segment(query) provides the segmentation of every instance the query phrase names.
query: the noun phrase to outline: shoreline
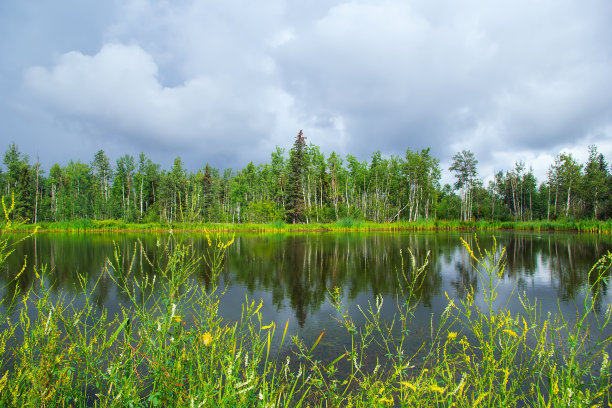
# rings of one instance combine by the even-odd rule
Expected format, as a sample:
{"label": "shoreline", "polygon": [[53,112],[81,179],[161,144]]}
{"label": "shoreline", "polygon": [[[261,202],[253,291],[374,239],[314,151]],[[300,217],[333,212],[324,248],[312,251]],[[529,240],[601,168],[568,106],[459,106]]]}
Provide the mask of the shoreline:
{"label": "shoreline", "polygon": [[118,220],[105,220],[101,221],[91,220],[30,224],[18,224],[11,227],[11,232],[24,232],[71,233],[75,232],[84,233],[112,232],[121,233],[165,233],[174,232],[187,233],[191,232],[196,233],[212,232],[225,233],[311,233],[334,232],[376,232],[425,231],[494,231],[499,230],[518,231],[565,232],[575,232],[597,234],[612,234],[612,221],[503,221],[428,221],[379,223],[349,220],[345,220],[333,223],[287,224],[281,222],[263,223],[176,223],[169,224],[161,223],[130,223]]}

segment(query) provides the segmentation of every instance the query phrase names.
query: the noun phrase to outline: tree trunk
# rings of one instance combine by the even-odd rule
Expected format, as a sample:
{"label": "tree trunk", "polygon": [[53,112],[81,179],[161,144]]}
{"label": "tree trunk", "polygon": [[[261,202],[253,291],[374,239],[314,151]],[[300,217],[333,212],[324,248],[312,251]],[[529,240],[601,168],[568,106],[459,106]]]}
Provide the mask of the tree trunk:
{"label": "tree trunk", "polygon": [[566,214],[565,216],[567,220],[567,218],[569,214],[569,210],[571,199],[571,180],[568,189],[568,197],[567,199]]}
{"label": "tree trunk", "polygon": [[38,196],[38,192],[39,176],[39,172],[40,166],[39,159],[37,156],[36,175],[36,183],[35,190],[36,188],[35,200],[34,219],[34,224],[38,223],[37,222],[37,216]]}
{"label": "tree trunk", "polygon": [[550,219],[549,217],[550,215],[550,189],[551,191],[550,186],[549,184],[548,193],[547,211],[547,221],[551,220]]}

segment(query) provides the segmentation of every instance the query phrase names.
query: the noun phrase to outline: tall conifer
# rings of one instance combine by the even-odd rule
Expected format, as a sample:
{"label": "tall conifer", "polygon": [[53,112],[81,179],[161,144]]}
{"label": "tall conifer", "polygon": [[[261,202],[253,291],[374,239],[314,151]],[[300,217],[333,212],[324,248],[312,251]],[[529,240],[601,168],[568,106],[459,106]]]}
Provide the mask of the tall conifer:
{"label": "tall conifer", "polygon": [[293,147],[290,152],[288,181],[287,190],[286,216],[287,222],[296,223],[302,223],[305,217],[305,206],[302,182],[302,177],[305,159],[304,154],[305,138],[301,129],[297,136]]}

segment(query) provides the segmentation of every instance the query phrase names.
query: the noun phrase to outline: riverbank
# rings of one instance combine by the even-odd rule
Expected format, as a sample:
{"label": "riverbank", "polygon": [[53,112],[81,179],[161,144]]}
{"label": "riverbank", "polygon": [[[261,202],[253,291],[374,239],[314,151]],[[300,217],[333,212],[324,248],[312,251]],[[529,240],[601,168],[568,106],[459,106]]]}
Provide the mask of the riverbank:
{"label": "riverbank", "polygon": [[13,231],[20,232],[32,232],[36,227],[39,232],[191,232],[244,232],[267,233],[300,232],[352,232],[385,231],[481,231],[507,230],[528,231],[561,231],[606,234],[612,234],[612,221],[594,221],[590,220],[574,221],[529,221],[525,222],[477,221],[461,221],[429,220],[413,222],[375,223],[345,218],[333,223],[288,224],[281,221],[266,223],[192,223],[188,222],[166,223],[133,223],[120,220],[83,220],[64,222],[46,222],[35,224],[22,224],[13,227]]}

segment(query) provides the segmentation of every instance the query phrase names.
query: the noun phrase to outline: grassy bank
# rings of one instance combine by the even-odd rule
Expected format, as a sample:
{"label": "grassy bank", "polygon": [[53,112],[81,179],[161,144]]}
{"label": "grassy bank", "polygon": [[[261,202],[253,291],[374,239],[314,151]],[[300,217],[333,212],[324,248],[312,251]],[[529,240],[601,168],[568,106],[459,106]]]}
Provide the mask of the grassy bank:
{"label": "grassy bank", "polygon": [[[427,271],[427,264],[417,265],[409,250],[394,272],[397,277],[397,310],[394,321],[381,320],[382,297],[360,308],[366,323],[358,326],[346,312],[345,298],[338,288],[328,293],[340,325],[351,339],[343,354],[323,359],[317,355],[317,346],[325,336],[325,329],[312,344],[286,334],[288,323],[263,321],[260,299],[245,299],[239,321],[225,321],[218,314],[218,304],[224,292],[215,286],[230,241],[208,235],[208,249],[201,255],[171,235],[157,259],[147,259],[156,272],[142,277],[133,265],[138,257],[138,246],[130,253],[120,253],[117,247],[98,280],[113,279],[126,299],[118,316],[99,309],[85,277],[80,278],[85,299],[77,303],[65,294],[55,297],[47,284],[45,267],[37,270],[38,283],[3,306],[0,330],[0,352],[4,355],[0,369],[0,406],[7,407],[327,407],[518,407],[587,407],[608,405],[612,383],[608,349],[612,340],[602,335],[612,316],[612,306],[596,314],[597,297],[607,282],[612,261],[611,253],[597,262],[590,272],[590,290],[570,321],[562,316],[541,316],[538,301],[518,295],[525,309],[519,315],[494,307],[498,284],[505,273],[505,252],[494,244],[487,251],[464,243],[466,252],[485,285],[477,291],[469,287],[464,299],[447,298],[446,310],[432,317],[429,334],[416,353],[406,353],[412,337],[414,311],[420,302],[417,294]],[[0,239],[0,262],[12,247],[5,234]],[[210,275],[211,288],[206,289],[196,279],[203,269]],[[289,343],[292,351],[282,352]]]}
{"label": "grassy bank", "polygon": [[30,224],[21,224],[17,230],[24,232],[31,232],[36,228],[43,232],[166,232],[170,231],[179,232],[189,231],[198,232],[210,231],[217,232],[255,232],[268,233],[333,231],[344,232],[387,231],[432,231],[443,230],[466,231],[520,230],[529,231],[569,231],[591,233],[612,234],[612,221],[540,221],[518,222],[483,221],[469,221],[465,222],[457,221],[431,220],[412,222],[378,223],[361,221],[345,218],[333,223],[288,224],[280,221],[267,223],[131,223],[118,220],[80,220],[76,221]]}

